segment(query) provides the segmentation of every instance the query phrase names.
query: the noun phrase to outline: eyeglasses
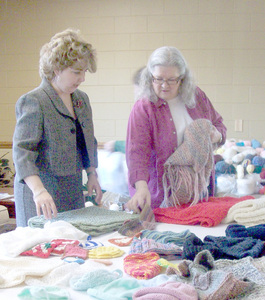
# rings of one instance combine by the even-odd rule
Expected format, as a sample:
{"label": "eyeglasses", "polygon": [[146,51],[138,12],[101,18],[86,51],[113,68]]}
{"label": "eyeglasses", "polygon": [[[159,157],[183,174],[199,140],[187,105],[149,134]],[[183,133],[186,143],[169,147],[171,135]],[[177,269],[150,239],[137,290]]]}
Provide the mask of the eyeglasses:
{"label": "eyeglasses", "polygon": [[152,77],[153,83],[160,85],[162,85],[166,82],[169,86],[173,86],[178,84],[178,82],[182,80],[181,76],[177,78],[170,78],[172,79],[165,80],[161,78],[157,78],[153,76]]}

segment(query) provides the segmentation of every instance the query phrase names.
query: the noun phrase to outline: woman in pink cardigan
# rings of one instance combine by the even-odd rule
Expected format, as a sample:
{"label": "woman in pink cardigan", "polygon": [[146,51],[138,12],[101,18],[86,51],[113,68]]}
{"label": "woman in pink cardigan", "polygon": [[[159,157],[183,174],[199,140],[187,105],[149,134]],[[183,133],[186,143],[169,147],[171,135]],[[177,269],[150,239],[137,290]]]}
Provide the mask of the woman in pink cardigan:
{"label": "woman in pink cardigan", "polygon": [[[149,204],[152,208],[156,208],[160,206],[164,199],[164,192],[162,180],[164,169],[164,165],[167,160],[182,143],[185,128],[196,119],[206,119],[210,120],[212,124],[210,136],[212,143],[219,146],[223,144],[226,138],[226,128],[223,123],[223,119],[215,109],[206,95],[200,88],[195,85],[190,71],[184,58],[180,51],[174,47],[162,47],[155,50],[151,55],[146,66],[142,71],[137,100],[131,112],[128,123],[126,145],[126,157],[128,168],[128,176],[130,193],[132,198],[127,204],[127,208],[136,212],[140,212],[145,204]],[[214,169],[211,174],[210,183],[208,188],[210,196],[214,194]]]}

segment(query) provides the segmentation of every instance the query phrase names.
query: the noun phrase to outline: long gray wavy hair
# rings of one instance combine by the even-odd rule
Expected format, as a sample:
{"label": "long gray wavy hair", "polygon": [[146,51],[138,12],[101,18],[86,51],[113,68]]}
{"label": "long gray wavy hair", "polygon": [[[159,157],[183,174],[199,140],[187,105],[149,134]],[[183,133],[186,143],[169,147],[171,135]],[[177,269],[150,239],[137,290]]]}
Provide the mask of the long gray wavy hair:
{"label": "long gray wavy hair", "polygon": [[195,85],[193,77],[189,69],[185,59],[182,54],[177,48],[168,46],[164,46],[155,50],[149,58],[147,65],[141,72],[141,76],[139,84],[139,91],[136,97],[137,100],[142,98],[146,98],[153,102],[157,102],[158,98],[153,88],[152,79],[152,74],[156,66],[171,66],[176,67],[179,71],[181,78],[182,78],[180,86],[179,85],[178,95],[187,106],[191,108],[195,106]]}

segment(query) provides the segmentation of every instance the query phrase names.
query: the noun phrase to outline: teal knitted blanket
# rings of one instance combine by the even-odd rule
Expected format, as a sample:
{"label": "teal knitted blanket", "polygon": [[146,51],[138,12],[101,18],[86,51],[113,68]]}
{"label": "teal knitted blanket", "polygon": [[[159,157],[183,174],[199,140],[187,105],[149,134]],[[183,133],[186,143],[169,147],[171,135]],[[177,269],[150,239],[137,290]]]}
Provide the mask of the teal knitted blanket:
{"label": "teal knitted blanket", "polygon": [[97,236],[114,231],[118,230],[122,226],[125,221],[132,220],[139,218],[139,214],[130,214],[125,212],[119,211],[113,211],[95,206],[91,206],[80,209],[72,210],[60,213],[58,213],[56,218],[52,218],[51,220],[46,220],[43,215],[39,217],[38,216],[30,218],[28,222],[28,226],[34,228],[43,228],[45,223],[49,221],[54,222],[61,220],[65,221],[70,223],[78,229],[92,236]]}

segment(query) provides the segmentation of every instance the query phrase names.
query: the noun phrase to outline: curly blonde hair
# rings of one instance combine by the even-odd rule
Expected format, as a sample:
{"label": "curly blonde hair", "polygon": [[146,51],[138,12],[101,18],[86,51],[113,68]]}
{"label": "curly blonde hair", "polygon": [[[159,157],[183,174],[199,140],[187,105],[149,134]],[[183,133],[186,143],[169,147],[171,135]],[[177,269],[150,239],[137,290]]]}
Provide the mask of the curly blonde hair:
{"label": "curly blonde hair", "polygon": [[45,78],[51,81],[55,76],[54,70],[58,70],[61,71],[76,64],[87,65],[88,70],[92,73],[96,72],[97,68],[96,57],[96,51],[92,47],[92,45],[88,43],[82,38],[79,30],[71,29],[66,29],[66,30],[56,34],[51,38],[50,42],[46,43],[40,50],[39,72],[41,79]]}

